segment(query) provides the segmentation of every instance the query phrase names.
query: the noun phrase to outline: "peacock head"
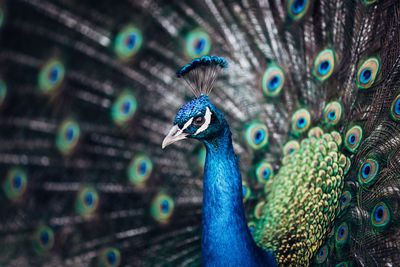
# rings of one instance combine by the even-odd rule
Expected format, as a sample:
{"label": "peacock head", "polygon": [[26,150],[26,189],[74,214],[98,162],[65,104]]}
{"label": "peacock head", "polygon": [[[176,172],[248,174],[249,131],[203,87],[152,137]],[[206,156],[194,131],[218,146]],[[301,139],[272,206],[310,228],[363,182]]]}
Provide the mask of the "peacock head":
{"label": "peacock head", "polygon": [[174,143],[174,142],[188,138],[192,138],[204,141],[213,139],[219,136],[225,128],[227,124],[222,113],[212,104],[207,96],[202,94],[200,97],[192,99],[192,100],[182,106],[178,112],[174,121],[174,125],[165,138],[162,144],[162,148],[164,148],[170,144]]}
{"label": "peacock head", "polygon": [[177,77],[182,77],[189,85],[196,97],[182,106],[178,112],[174,121],[174,125],[169,132],[163,141],[162,148],[163,148],[177,141],[189,138],[193,138],[202,141],[206,141],[211,140],[217,137],[223,132],[227,125],[227,123],[223,115],[211,102],[207,95],[211,92],[215,79],[220,70],[227,67],[227,63],[224,58],[212,56],[205,56],[201,58],[192,60],[189,64],[183,67],[177,71]]}

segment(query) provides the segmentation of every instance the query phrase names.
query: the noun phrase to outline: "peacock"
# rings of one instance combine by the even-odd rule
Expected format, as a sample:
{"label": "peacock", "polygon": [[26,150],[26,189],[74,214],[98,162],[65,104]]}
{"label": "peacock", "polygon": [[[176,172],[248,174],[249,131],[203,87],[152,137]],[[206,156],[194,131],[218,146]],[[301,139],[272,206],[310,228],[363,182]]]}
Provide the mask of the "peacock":
{"label": "peacock", "polygon": [[400,262],[400,20],[400,2],[395,0],[213,0],[198,1],[158,0],[84,1],[64,0],[0,0],[0,266],[375,266],[398,266]]}

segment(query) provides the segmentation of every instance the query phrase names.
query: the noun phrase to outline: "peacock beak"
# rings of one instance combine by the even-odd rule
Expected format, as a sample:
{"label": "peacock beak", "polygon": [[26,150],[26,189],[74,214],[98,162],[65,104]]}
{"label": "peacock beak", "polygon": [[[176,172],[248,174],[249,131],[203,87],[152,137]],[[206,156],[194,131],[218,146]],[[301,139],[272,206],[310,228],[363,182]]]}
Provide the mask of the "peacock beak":
{"label": "peacock beak", "polygon": [[188,134],[183,132],[183,129],[181,129],[177,126],[179,125],[174,125],[171,129],[168,134],[164,139],[162,143],[162,149],[163,149],[167,146],[177,141],[185,139],[188,135]]}

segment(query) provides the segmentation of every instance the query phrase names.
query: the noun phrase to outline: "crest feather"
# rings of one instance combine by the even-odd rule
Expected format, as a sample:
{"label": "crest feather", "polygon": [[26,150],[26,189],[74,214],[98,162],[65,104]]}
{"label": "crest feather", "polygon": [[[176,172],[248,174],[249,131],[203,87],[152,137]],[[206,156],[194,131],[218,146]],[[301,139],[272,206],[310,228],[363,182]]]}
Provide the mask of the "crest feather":
{"label": "crest feather", "polygon": [[200,58],[193,59],[190,63],[183,67],[177,70],[176,75],[179,78],[183,78],[187,82],[190,87],[196,98],[200,97],[201,94],[208,95],[212,91],[213,85],[221,69],[228,67],[227,61],[222,57],[210,56],[204,56]]}

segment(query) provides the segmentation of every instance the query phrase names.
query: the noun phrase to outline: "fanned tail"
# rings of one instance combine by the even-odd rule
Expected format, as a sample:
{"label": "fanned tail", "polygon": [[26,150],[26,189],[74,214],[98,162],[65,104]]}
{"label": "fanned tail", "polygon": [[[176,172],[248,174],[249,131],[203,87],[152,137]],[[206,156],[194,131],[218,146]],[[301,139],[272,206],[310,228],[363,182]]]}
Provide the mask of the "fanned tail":
{"label": "fanned tail", "polygon": [[[114,3],[103,1],[83,1],[9,0],[0,2],[0,172],[2,182],[0,232],[0,263],[9,266],[63,265],[82,266],[96,265],[111,266],[196,266],[201,264],[200,241],[201,226],[202,176],[205,151],[197,142],[177,143],[163,152],[160,147],[176,111],[191,95],[186,83],[174,78],[179,66],[184,66],[193,59],[209,55],[224,56],[230,67],[215,81],[210,79],[206,85],[214,85],[213,103],[221,109],[230,125],[242,172],[244,199],[250,230],[262,246],[262,226],[265,202],[271,190],[268,186],[285,166],[284,156],[300,150],[304,138],[335,132],[331,137],[338,145],[337,154],[345,156],[349,162],[334,205],[334,220],[319,232],[315,245],[307,245],[307,263],[335,266],[398,264],[399,164],[400,76],[399,3],[390,0],[324,1],[295,0],[281,1],[121,1]],[[307,243],[308,238],[295,241]],[[289,247],[285,257],[292,255]]]}

